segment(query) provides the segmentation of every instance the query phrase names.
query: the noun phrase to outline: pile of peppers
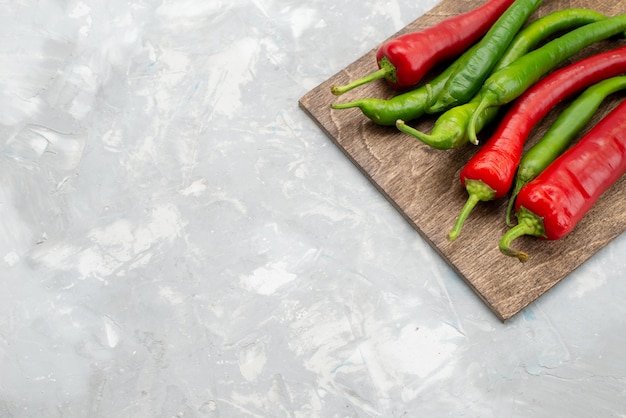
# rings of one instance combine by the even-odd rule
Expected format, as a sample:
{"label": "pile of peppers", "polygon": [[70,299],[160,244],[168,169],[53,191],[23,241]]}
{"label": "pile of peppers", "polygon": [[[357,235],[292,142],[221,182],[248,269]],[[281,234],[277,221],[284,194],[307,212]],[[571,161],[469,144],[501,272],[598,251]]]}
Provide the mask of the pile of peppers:
{"label": "pile of peppers", "polygon": [[[343,86],[332,86],[332,93],[338,96],[367,83],[385,79],[398,93],[390,99],[366,98],[330,105],[336,110],[357,108],[375,124],[394,127],[408,136],[436,149],[447,150],[472,144],[481,146],[460,171],[460,182],[469,195],[448,236],[452,241],[460,235],[464,222],[479,202],[509,197],[509,202],[504,222],[508,226],[499,243],[501,253],[524,262],[530,258],[525,252],[512,249],[511,244],[518,237],[528,235],[547,240],[557,240],[567,236],[607,190],[626,172],[626,46],[620,41],[626,32],[626,13],[609,17],[590,9],[572,8],[559,10],[531,21],[531,17],[542,4],[542,0],[488,0],[474,10],[449,18],[430,28],[400,36],[381,45],[376,55],[378,70]],[[526,143],[534,127],[558,104],[566,100],[570,102],[542,138],[526,151]],[[585,134],[580,136],[607,97],[621,92],[622,101]],[[568,63],[581,50],[600,41],[615,43],[608,50]],[[409,124],[427,114],[438,116],[430,133],[418,131]],[[481,145],[479,135],[488,125],[494,125],[491,136]],[[446,67],[437,74],[431,72],[445,63]],[[428,73],[432,74],[428,82],[421,82]]]}

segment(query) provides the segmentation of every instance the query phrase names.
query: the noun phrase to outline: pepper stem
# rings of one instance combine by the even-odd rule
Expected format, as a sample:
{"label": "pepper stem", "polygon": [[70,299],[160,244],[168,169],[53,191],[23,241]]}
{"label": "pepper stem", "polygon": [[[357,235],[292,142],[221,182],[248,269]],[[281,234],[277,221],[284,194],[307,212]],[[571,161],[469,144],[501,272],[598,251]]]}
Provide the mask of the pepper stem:
{"label": "pepper stem", "polygon": [[478,103],[475,110],[472,114],[467,129],[468,138],[471,143],[477,146],[479,142],[477,136],[477,127],[479,118],[483,111],[493,106],[493,103],[497,101],[494,94],[488,91],[487,93],[483,95]]}
{"label": "pepper stem", "polygon": [[475,206],[481,201],[486,201],[493,200],[495,196],[495,191],[485,183],[479,180],[465,179],[465,186],[468,192],[469,196],[459,215],[456,220],[455,224],[450,232],[448,236],[451,241],[454,240],[459,236],[464,223]]}
{"label": "pepper stem", "polygon": [[357,100],[349,102],[341,103],[337,103],[331,104],[331,108],[334,109],[345,109],[359,107],[359,108],[363,105],[362,98],[361,100]]}
{"label": "pepper stem", "polygon": [[519,262],[526,262],[530,257],[524,252],[512,249],[510,244],[517,238],[526,235],[541,237],[546,237],[542,219],[538,216],[526,209],[522,207],[517,214],[518,220],[518,224],[506,232],[501,239],[499,245],[500,251],[505,255],[518,258]]}
{"label": "pepper stem", "polygon": [[508,203],[506,212],[505,217],[506,225],[510,227],[514,226],[511,220],[512,215],[514,210],[515,200],[521,189],[525,183],[517,179],[514,186]]}
{"label": "pepper stem", "polygon": [[331,89],[332,94],[337,95],[343,94],[355,88],[373,81],[385,78],[392,82],[396,82],[396,69],[386,57],[383,57],[379,62],[379,70],[369,74],[350,83],[342,86],[332,86]]}

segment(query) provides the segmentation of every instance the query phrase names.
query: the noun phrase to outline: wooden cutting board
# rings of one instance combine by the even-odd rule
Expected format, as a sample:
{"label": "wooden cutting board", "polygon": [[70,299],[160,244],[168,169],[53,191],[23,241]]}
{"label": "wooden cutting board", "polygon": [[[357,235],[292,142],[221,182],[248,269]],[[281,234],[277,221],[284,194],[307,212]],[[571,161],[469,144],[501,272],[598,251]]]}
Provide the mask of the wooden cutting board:
{"label": "wooden cutting board", "polygon": [[[330,86],[344,84],[376,70],[375,52],[379,45],[374,45],[371,51],[300,98],[299,105],[407,220],[452,267],[501,320],[509,319],[546,292],[624,231],[626,224],[626,177],[613,186],[569,236],[559,241],[543,241],[529,236],[514,241],[514,247],[527,252],[531,258],[526,264],[502,255],[498,248],[499,239],[507,229],[504,220],[507,198],[478,205],[468,219],[458,239],[450,243],[447,235],[468,196],[459,182],[459,171],[477,149],[472,144],[458,150],[442,151],[433,149],[390,127],[382,127],[374,124],[357,109],[331,110],[330,104],[365,97],[391,98],[396,93],[383,81],[373,82],[338,97],[331,94]],[[466,12],[482,4],[484,0],[443,0],[441,3],[394,35],[423,29],[451,16]],[[591,3],[581,0],[545,1],[530,20],[560,9],[572,7],[592,8],[609,16],[626,13],[626,5],[618,0],[601,0]],[[604,50],[623,45],[625,41],[613,39],[588,47],[563,65]],[[552,111],[535,129],[526,146],[531,145],[547,130],[567,101]],[[626,96],[618,93],[607,100],[590,125],[594,124]],[[434,120],[433,116],[410,122],[419,129],[429,132]],[[488,138],[481,136],[483,142]]]}

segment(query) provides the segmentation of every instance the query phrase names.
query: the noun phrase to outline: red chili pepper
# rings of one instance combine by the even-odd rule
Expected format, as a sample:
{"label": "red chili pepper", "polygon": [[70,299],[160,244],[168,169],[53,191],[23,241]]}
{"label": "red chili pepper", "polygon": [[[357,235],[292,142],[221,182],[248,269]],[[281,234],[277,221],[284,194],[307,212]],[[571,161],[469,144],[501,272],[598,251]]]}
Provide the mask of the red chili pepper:
{"label": "red chili pepper", "polygon": [[516,200],[516,210],[519,224],[507,231],[500,242],[500,250],[506,255],[517,257],[521,262],[528,259],[528,254],[510,249],[510,243],[516,238],[523,235],[530,235],[549,240],[558,240],[569,234],[603,194],[626,172],[626,101],[622,101],[617,107],[604,118],[581,139],[552,163],[537,177],[522,188]]}
{"label": "red chili pepper", "polygon": [[331,90],[333,94],[340,95],[354,88],[378,79],[385,78],[392,87],[399,89],[411,87],[418,83],[429,70],[436,64],[459,55],[484,35],[505,10],[512,4],[515,0],[489,0],[481,6],[468,12],[448,18],[435,25],[419,31],[402,35],[386,42],[377,50],[376,59],[379,70],[344,86],[333,86]]}
{"label": "red chili pepper", "polygon": [[465,220],[478,202],[497,199],[506,195],[511,188],[525,143],[535,125],[552,109],[560,102],[589,86],[607,78],[626,72],[626,45],[619,48],[588,57],[552,73],[537,83],[520,96],[507,113],[491,137],[468,162],[460,172],[460,182],[468,191],[469,197],[449,235],[452,240],[458,236]]}

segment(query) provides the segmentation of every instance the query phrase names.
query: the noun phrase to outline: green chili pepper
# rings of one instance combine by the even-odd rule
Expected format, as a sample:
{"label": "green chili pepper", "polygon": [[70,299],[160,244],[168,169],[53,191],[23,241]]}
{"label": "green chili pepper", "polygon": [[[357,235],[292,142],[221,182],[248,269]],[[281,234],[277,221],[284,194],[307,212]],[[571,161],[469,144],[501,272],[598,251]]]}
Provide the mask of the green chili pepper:
{"label": "green chili pepper", "polygon": [[[455,72],[457,68],[467,66],[467,62],[479,45],[476,44],[464,53],[441,73],[427,84],[410,91],[397,95],[390,99],[366,98],[344,103],[338,103],[330,106],[334,109],[360,108],[363,114],[377,124],[387,126],[394,126],[397,120],[408,121],[416,119],[424,114],[429,98],[440,94],[451,74]],[[493,71],[503,68],[528,52],[548,37],[564,30],[605,19],[606,16],[593,10],[576,8],[569,8],[556,11],[535,20],[519,32],[497,64]],[[463,122],[462,127],[462,135],[465,135],[468,122]],[[457,140],[459,146],[464,144],[463,138]],[[468,121],[472,114],[467,114]],[[472,112],[476,108],[472,107]]]}
{"label": "green chili pepper", "polygon": [[514,207],[515,199],[522,187],[540,174],[553,161],[566,150],[572,141],[591,119],[602,103],[608,96],[618,91],[626,89],[626,76],[617,76],[601,81],[587,89],[562,112],[548,130],[534,146],[529,149],[520,161],[517,172],[514,186],[506,212],[506,224],[512,226],[511,217]]}
{"label": "green chili pepper", "polygon": [[[468,138],[466,132],[466,128],[477,106],[477,102],[471,102],[464,105],[457,106],[450,109],[437,119],[432,129],[431,134],[426,134],[408,125],[402,120],[397,120],[396,125],[397,129],[418,139],[424,143],[434,148],[443,150],[450,149],[459,148],[467,143]],[[497,111],[494,107],[486,110],[481,114],[481,119],[477,121],[477,125],[487,125],[488,119],[493,119]]]}
{"label": "green chili pepper", "polygon": [[531,22],[519,32],[507,50],[497,63],[493,70],[494,72],[507,66],[533,49],[540,43],[549,37],[558,33],[571,30],[588,24],[598,22],[607,18],[606,15],[591,9],[581,8],[567,8],[554,11]]}
{"label": "green chili pepper", "polygon": [[441,73],[427,84],[401,94],[397,95],[390,99],[366,98],[344,103],[337,103],[330,105],[334,109],[360,108],[364,115],[377,124],[385,126],[391,126],[395,125],[398,119],[409,120],[414,120],[425,114],[425,110],[428,103],[429,97],[439,94],[443,89],[450,75],[459,67],[465,66],[469,57],[476,48],[476,44],[464,53]]}
{"label": "green chili pepper", "polygon": [[594,43],[618,34],[626,29],[626,13],[592,23],[571,31],[551,41],[542,47],[528,53],[506,67],[495,72],[487,79],[480,91],[481,99],[468,127],[468,135],[471,142],[477,142],[476,136],[478,119],[483,111],[488,108],[507,104],[518,97],[533,84],[549,71],[584,48]]}
{"label": "green chili pepper", "polygon": [[[518,59],[534,48],[542,41],[554,34],[570,29],[605,20],[606,16],[593,10],[578,8],[569,8],[553,12],[534,21],[520,31],[507,51],[497,64],[494,72],[504,68]],[[478,93],[466,104],[453,107],[442,114],[436,121],[430,134],[426,134],[406,125],[405,121],[410,119],[398,118],[396,125],[401,131],[417,138],[428,145],[438,149],[448,149],[461,147],[466,144],[469,139],[467,133],[469,123],[483,97]],[[496,117],[498,110],[497,106],[485,110],[478,115],[476,121],[476,131],[479,131]]]}
{"label": "green chili pepper", "polygon": [[429,99],[430,104],[426,111],[430,113],[439,113],[457,105],[467,103],[480,88],[525,22],[540,5],[543,0],[516,0],[493,25],[478,44],[477,48],[468,60],[466,65],[457,69],[449,78],[442,92],[438,95]]}

